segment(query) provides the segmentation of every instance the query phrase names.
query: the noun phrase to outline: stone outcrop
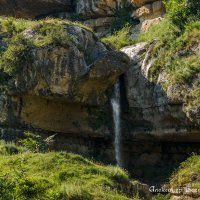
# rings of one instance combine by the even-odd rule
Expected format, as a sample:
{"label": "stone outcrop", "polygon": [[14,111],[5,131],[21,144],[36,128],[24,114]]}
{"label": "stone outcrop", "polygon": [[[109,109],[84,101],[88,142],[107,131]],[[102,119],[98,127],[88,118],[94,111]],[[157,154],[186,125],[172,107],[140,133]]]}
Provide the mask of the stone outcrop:
{"label": "stone outcrop", "polygon": [[[60,46],[52,48],[51,46],[49,47],[34,49],[32,50],[33,62],[31,66],[24,67],[16,83],[16,87],[19,92],[28,92],[29,94],[48,97],[63,98],[69,102],[74,102],[91,104],[96,105],[100,104],[100,102],[106,102],[105,91],[112,86],[117,79],[117,77],[125,71],[127,67],[128,59],[123,53],[115,51],[111,51],[93,35],[93,33],[77,26],[66,26],[65,28],[69,36],[74,40],[70,42],[68,48]],[[37,37],[34,34],[33,37]]]}
{"label": "stone outcrop", "polygon": [[[101,37],[111,34],[111,26],[114,20],[116,20],[116,10],[120,8],[120,7],[124,1],[120,0],[75,0],[77,1],[69,0],[39,0],[33,1],[21,0],[17,0],[14,2],[10,0],[0,0],[0,15],[8,16],[12,16],[20,18],[33,19],[40,19],[48,16],[52,17],[56,17],[68,19],[78,20],[90,26]],[[132,17],[140,20],[140,24],[134,28],[133,33],[137,33],[141,31],[145,31],[149,29],[150,26],[161,21],[163,16],[165,12],[164,4],[161,0],[157,1],[153,0],[140,1],[136,0],[127,0],[126,3],[131,6],[131,2],[133,6],[139,8],[133,13]]]}
{"label": "stone outcrop", "polygon": [[[150,45],[145,42],[124,48],[121,50],[126,53],[131,60],[131,66],[124,76],[124,87],[126,90],[123,114],[123,139],[123,151],[124,161],[130,170],[133,170],[140,177],[145,176],[144,171],[137,170],[137,172],[134,170],[144,167],[150,168],[153,166],[172,165],[185,159],[190,154],[193,152],[199,153],[200,129],[197,120],[197,109],[191,110],[195,116],[195,120],[192,120],[185,109],[185,100],[180,93],[184,92],[189,93],[191,88],[185,91],[173,85],[169,86],[168,90],[162,86],[164,83],[169,82],[169,78],[166,72],[164,71],[159,75],[157,83],[152,82],[149,77],[149,72],[155,60],[151,59],[151,52],[157,41],[155,41]],[[199,108],[199,103],[194,105]],[[176,92],[172,92],[172,88],[174,88]],[[159,173],[159,177],[163,176]]]}
{"label": "stone outcrop", "polygon": [[134,32],[143,31],[147,31],[153,25],[158,23],[162,20],[165,13],[165,8],[162,0],[157,0],[159,1],[154,0],[150,0],[142,1],[132,0],[132,3],[138,7],[139,8],[135,11],[134,12],[132,16],[135,18],[139,18],[140,22],[140,24],[132,31]]}
{"label": "stone outcrop", "polygon": [[116,9],[120,6],[121,0],[78,0],[77,2],[77,6],[76,13],[84,17],[85,18],[93,18],[104,17],[113,16]]}
{"label": "stone outcrop", "polygon": [[[109,112],[107,105],[113,85],[120,75],[126,71],[129,64],[129,59],[124,53],[111,50],[98,40],[92,32],[74,25],[63,25],[66,32],[71,39],[66,46],[58,45],[48,45],[41,47],[35,47],[30,50],[30,57],[29,62],[24,65],[13,83],[13,89],[7,94],[2,94],[0,100],[0,105],[1,109],[0,118],[1,125],[7,124],[11,127],[31,127],[35,129],[41,129],[47,131],[80,134],[92,134],[103,135],[110,131],[109,126],[110,121],[109,116],[105,116],[105,112]],[[23,32],[24,37],[31,39],[37,38],[38,32],[30,28]]]}
{"label": "stone outcrop", "polygon": [[[151,52],[156,42],[155,40],[150,46],[146,43],[140,43],[134,46],[126,47],[122,49],[130,58],[132,62],[131,67],[128,71],[125,76],[128,105],[129,105],[130,109],[137,109],[141,110],[142,123],[147,125],[148,133],[159,136],[174,134],[183,134],[187,132],[189,128],[192,133],[191,127],[193,126],[195,133],[195,126],[189,119],[184,111],[184,99],[182,98],[178,100],[175,95],[168,92],[163,88],[163,84],[169,80],[167,73],[163,72],[159,75],[158,82],[155,84],[149,80],[149,71],[155,61],[151,59]],[[180,91],[177,87],[176,92]],[[141,120],[139,119],[135,118],[136,121]],[[170,85],[169,88],[174,86]],[[178,97],[181,95],[179,93]],[[134,124],[134,118],[133,121]]]}
{"label": "stone outcrop", "polygon": [[43,18],[47,16],[54,17],[77,20],[81,21],[90,26],[102,37],[111,32],[110,26],[115,19],[116,8],[117,10],[120,6],[121,0],[77,0],[76,1],[72,0],[30,0],[32,1],[24,0],[17,0],[14,2],[10,0],[0,0],[0,15],[7,16],[12,16],[20,18],[33,19],[38,19]]}
{"label": "stone outcrop", "polygon": [[71,0],[18,0],[14,1],[14,2],[10,0],[1,0],[0,3],[0,15],[20,17],[21,18],[35,18],[41,16],[49,15],[49,14],[66,12],[73,13],[87,19],[103,17],[113,16],[116,9],[120,6],[121,0],[75,0],[77,1]]}
{"label": "stone outcrop", "polygon": [[103,17],[105,18],[89,19],[84,21],[84,24],[88,25],[90,27],[97,33],[99,37],[104,37],[108,35],[110,35],[111,31],[111,24],[112,24],[115,19],[116,21],[116,17]]}
{"label": "stone outcrop", "polygon": [[137,6],[138,7],[140,7],[146,4],[154,2],[156,0],[131,0],[131,3]]}

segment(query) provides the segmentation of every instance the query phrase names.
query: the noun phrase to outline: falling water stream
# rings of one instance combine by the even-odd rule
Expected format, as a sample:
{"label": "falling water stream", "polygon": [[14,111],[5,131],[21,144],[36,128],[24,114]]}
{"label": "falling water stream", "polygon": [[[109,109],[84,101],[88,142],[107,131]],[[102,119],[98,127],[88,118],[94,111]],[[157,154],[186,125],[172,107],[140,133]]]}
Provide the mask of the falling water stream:
{"label": "falling water stream", "polygon": [[120,84],[119,80],[115,83],[114,87],[113,96],[112,94],[111,102],[113,113],[114,126],[115,136],[114,144],[115,148],[115,158],[118,166],[121,167],[122,167],[121,152],[121,128],[120,121],[121,121],[120,117],[121,113],[120,98]]}

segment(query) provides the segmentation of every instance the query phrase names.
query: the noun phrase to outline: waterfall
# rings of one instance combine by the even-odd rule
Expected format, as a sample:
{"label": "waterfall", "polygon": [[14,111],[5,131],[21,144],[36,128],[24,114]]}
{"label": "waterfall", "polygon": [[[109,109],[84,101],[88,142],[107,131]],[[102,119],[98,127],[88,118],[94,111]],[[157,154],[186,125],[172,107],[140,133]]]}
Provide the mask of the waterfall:
{"label": "waterfall", "polygon": [[120,98],[120,84],[119,80],[115,83],[114,87],[113,96],[112,94],[111,102],[113,114],[114,125],[115,137],[114,143],[115,149],[115,158],[118,166],[121,167],[122,167],[121,154],[121,121],[120,117],[121,113]]}

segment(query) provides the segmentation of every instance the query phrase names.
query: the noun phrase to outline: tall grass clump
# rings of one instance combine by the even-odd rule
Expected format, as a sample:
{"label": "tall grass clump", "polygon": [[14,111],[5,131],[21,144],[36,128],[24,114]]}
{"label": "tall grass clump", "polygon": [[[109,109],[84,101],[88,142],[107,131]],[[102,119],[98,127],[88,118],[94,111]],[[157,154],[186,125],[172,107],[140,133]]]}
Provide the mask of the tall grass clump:
{"label": "tall grass clump", "polygon": [[102,41],[109,45],[113,48],[118,49],[118,50],[125,46],[131,45],[133,42],[133,40],[129,34],[130,32],[130,28],[132,28],[128,25],[125,26],[125,27],[118,31],[117,31],[112,35],[105,38],[102,38]]}

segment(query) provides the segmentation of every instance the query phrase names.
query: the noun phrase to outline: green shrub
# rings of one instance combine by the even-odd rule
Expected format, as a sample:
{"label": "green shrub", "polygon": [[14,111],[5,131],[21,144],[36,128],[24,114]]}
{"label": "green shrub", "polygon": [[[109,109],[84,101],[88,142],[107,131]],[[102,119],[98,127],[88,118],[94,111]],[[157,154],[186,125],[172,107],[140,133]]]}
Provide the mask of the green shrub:
{"label": "green shrub", "polygon": [[10,38],[11,37],[15,34],[16,34],[16,28],[13,22],[14,20],[14,18],[6,18],[8,19],[4,20],[0,23],[1,27],[1,32],[6,32]]}
{"label": "green shrub", "polygon": [[146,42],[144,41],[151,42],[156,39],[159,40],[162,45],[168,45],[168,41],[172,41],[176,38],[181,34],[180,30],[168,19],[170,18],[166,18],[158,24],[155,25],[150,28],[147,32],[141,33],[137,39],[136,40],[137,43],[142,42]]}
{"label": "green shrub", "polygon": [[34,31],[34,28],[38,33],[38,35],[34,38],[33,39],[34,44],[38,47],[41,47],[51,45],[58,46],[69,47],[69,45],[72,40],[66,31],[64,26],[57,24],[53,25],[48,23],[41,23],[41,25],[38,24],[32,27]]}
{"label": "green shrub", "polygon": [[23,35],[17,35],[13,37],[13,38],[9,43],[8,47],[2,54],[0,58],[0,69],[11,76],[15,77],[15,75],[21,71],[23,66],[24,65],[29,62],[31,62],[31,56],[30,51],[32,46],[32,42],[24,37]]}
{"label": "green shrub", "polygon": [[0,20],[0,35],[3,35],[5,37],[11,38],[15,35],[22,32],[23,31],[27,28],[31,26],[36,23],[35,21],[31,21],[22,19],[16,19],[12,17],[1,17]]}
{"label": "green shrub", "polygon": [[198,20],[200,19],[200,2],[196,0],[166,0],[165,3],[168,15],[172,22],[180,28],[183,29],[186,23],[193,21]]}
{"label": "green shrub", "polygon": [[[183,32],[176,31],[175,28],[170,35],[169,31],[165,36],[160,36],[156,45],[154,48],[152,56],[156,58],[154,65],[150,70],[150,76],[152,79],[157,81],[157,78],[160,71],[163,70],[167,71],[171,78],[171,84],[178,84],[191,83],[194,76],[200,72],[200,63],[198,57],[199,52],[191,52],[191,48],[199,43],[200,37],[200,23],[198,21],[188,24]],[[184,55],[180,56],[180,52],[183,52]]]}
{"label": "green shrub", "polygon": [[25,133],[25,138],[19,140],[18,142],[21,146],[25,148],[29,151],[34,152],[44,152],[48,151],[49,147],[54,140],[53,140],[55,135],[50,136],[45,139],[39,135],[38,134],[34,134],[30,132],[25,132],[24,135]]}

